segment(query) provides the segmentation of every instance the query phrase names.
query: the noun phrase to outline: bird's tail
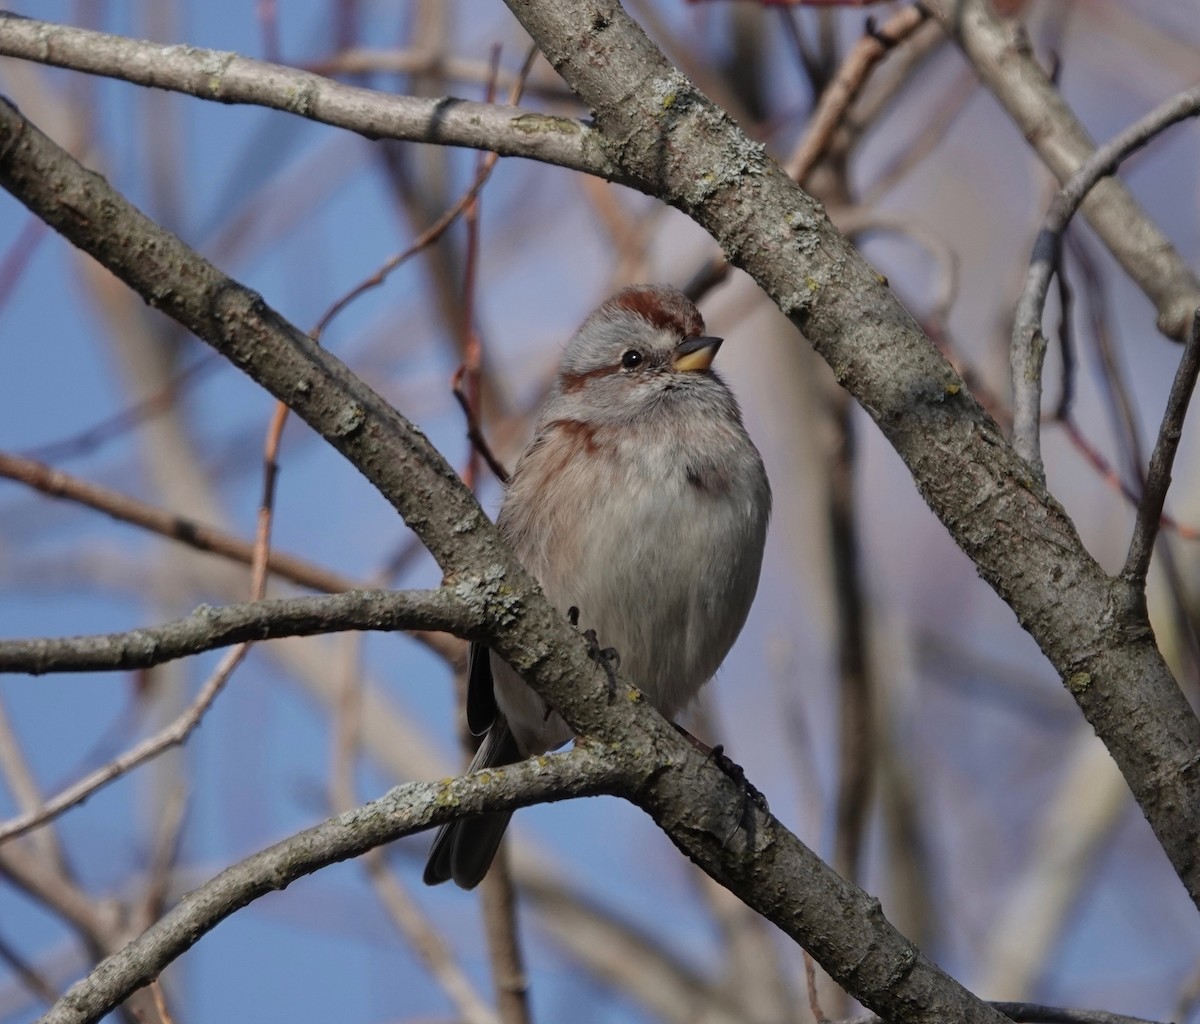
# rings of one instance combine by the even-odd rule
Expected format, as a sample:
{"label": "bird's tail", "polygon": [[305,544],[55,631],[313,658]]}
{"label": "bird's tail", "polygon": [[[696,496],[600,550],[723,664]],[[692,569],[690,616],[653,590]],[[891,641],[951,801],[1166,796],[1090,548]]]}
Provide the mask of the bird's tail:
{"label": "bird's tail", "polygon": [[[495,856],[512,812],[504,811],[472,816],[450,822],[440,828],[434,840],[422,878],[427,885],[436,885],[451,879],[461,888],[471,890],[483,879]],[[470,771],[510,764],[523,759],[504,718],[500,715],[489,729],[470,765]]]}

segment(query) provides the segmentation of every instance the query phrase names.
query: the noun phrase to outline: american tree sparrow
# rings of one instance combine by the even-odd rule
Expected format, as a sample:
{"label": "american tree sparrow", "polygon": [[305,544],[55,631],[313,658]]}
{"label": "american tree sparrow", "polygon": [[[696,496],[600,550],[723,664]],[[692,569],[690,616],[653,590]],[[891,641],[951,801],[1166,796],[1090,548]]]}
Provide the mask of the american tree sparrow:
{"label": "american tree sparrow", "polygon": [[[589,316],[566,346],[557,378],[536,421],[534,436],[516,464],[497,525],[557,608],[578,610],[578,622],[618,653],[622,670],[668,718],[681,709],[715,673],[744,624],[758,584],[772,496],[760,455],[745,431],[734,395],[710,366],[722,340],[708,336],[696,306],[675,288],[643,285],[623,289]],[[485,734],[470,770],[512,763],[563,745],[573,734],[565,722],[497,655],[472,645],[466,715],[473,734]],[[451,879],[467,890],[483,880],[512,812],[468,817],[443,826],[433,844],[423,878],[430,885]]]}

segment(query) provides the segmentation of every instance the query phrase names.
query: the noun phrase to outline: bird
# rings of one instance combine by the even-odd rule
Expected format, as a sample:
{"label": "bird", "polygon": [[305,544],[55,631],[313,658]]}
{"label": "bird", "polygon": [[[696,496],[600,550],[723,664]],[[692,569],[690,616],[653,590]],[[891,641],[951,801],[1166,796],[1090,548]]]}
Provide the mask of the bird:
{"label": "bird", "polygon": [[[743,627],[757,589],[771,508],[771,490],[761,456],[746,431],[734,393],[711,366],[723,339],[709,336],[696,304],[673,286],[642,284],[620,290],[590,314],[564,347],[559,371],[536,418],[531,439],[513,470],[497,520],[498,528],[553,604],[618,656],[621,672],[669,719],[682,710],[717,671]],[[572,738],[571,728],[500,657],[475,643],[469,653],[466,711],[470,732],[483,738],[469,770],[510,764],[559,747]],[[432,886],[452,879],[462,889],[473,889],[489,871],[512,811],[464,817],[442,825],[431,847],[423,878]]]}

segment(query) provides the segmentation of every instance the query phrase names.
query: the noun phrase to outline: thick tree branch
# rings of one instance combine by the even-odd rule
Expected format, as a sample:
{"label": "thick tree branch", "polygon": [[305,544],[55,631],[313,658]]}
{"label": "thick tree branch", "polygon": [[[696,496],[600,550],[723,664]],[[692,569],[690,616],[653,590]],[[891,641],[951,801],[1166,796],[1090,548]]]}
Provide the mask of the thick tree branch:
{"label": "thick tree branch", "polygon": [[[1059,181],[1065,183],[1093,153],[1096,145],[1036,59],[1020,20],[998,17],[989,0],[928,0],[926,6],[960,47],[982,82],[1003,106],[1029,144]],[[1200,304],[1200,280],[1120,180],[1108,179],[1099,183],[1082,205],[1082,213],[1123,268],[1153,302],[1157,310],[1160,331],[1181,341],[1187,338],[1192,313]]]}
{"label": "thick tree branch", "polygon": [[191,616],[163,625],[117,633],[57,638],[0,640],[0,673],[29,673],[106,671],[140,669],[242,642],[354,630],[387,631],[414,629],[439,630],[467,638],[481,638],[485,628],[482,608],[472,608],[469,585],[428,591],[383,591],[357,590],[327,597],[306,597],[256,601],[216,608],[201,606]]}
{"label": "thick tree branch", "polygon": [[372,139],[387,138],[491,150],[503,156],[524,157],[619,181],[620,173],[596,143],[594,130],[582,121],[507,106],[466,101],[451,97],[425,99],[391,94],[348,85],[305,71],[243,57],[237,54],[182,45],[163,45],[29,18],[0,11],[0,54],[167,90],[228,104],[248,104],[274,109],[351,131]]}
{"label": "thick tree branch", "polygon": [[[1097,1010],[1084,1010],[1021,1002],[993,1001],[991,1005],[1017,1024],[1157,1024],[1153,1021]],[[884,1024],[877,1015],[867,1014],[844,1021],[830,1022],[830,1024]]]}
{"label": "thick tree branch", "polygon": [[590,0],[583,7],[539,0],[506,0],[556,69],[590,107],[616,158],[641,189],[681,208],[710,233],[791,318],[873,419],[907,465],[921,494],[1046,654],[1118,765],[1194,902],[1200,903],[1200,726],[1121,583],[1108,577],[1084,548],[1069,517],[1040,483],[872,267],[838,234],[820,208],[659,52],[615,0]]}
{"label": "thick tree branch", "polygon": [[[652,755],[656,770],[630,798],[649,813],[680,849],[726,887],[811,951],[827,970],[865,1004],[889,1017],[921,1024],[950,1019],[995,1023],[1000,1018],[932,964],[886,920],[878,902],[841,878],[691,745],[624,683],[610,689],[587,654],[586,646],[528,576],[452,469],[415,428],[333,356],[243,288],[131,206],[98,175],[86,170],[30,124],[8,103],[0,101],[0,182],[32,210],[290,406],[356,466],[402,514],[443,568],[450,586],[464,576],[475,580],[492,632],[492,647],[592,743]],[[56,1009],[52,1020],[94,1020],[187,945],[180,940],[154,947],[135,973],[103,966],[78,985],[70,1002]],[[461,805],[446,814],[470,812]]]}

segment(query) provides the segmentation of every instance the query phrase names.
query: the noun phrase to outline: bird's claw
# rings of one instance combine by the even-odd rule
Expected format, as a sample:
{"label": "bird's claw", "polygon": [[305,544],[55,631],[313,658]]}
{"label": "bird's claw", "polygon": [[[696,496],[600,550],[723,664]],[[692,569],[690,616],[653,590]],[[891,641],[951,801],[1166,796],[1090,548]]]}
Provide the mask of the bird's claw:
{"label": "bird's claw", "polygon": [[614,648],[601,648],[595,629],[588,629],[582,634],[588,645],[588,656],[597,665],[604,670],[608,684],[608,692],[609,704],[615,699],[617,684],[617,673],[620,667],[620,653]]}
{"label": "bird's claw", "polygon": [[709,757],[718,768],[740,788],[741,798],[735,824],[723,841],[722,846],[727,846],[739,829],[753,821],[749,813],[751,803],[764,813],[769,813],[768,803],[764,795],[748,779],[743,768],[725,754],[722,745],[716,745],[710,752]]}

